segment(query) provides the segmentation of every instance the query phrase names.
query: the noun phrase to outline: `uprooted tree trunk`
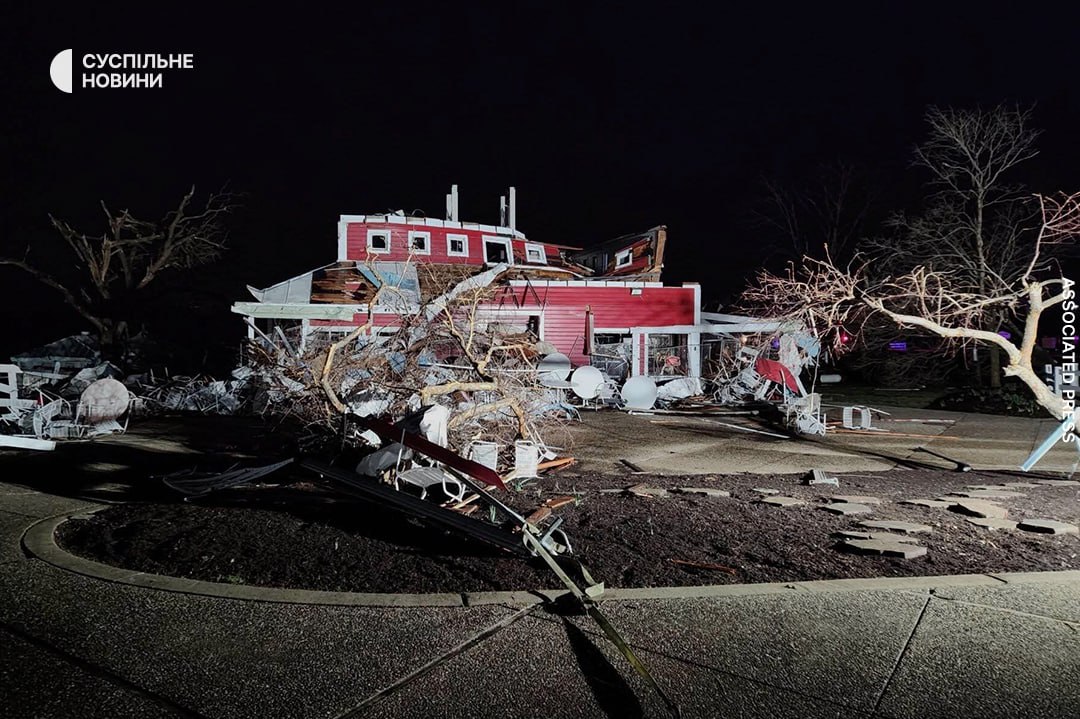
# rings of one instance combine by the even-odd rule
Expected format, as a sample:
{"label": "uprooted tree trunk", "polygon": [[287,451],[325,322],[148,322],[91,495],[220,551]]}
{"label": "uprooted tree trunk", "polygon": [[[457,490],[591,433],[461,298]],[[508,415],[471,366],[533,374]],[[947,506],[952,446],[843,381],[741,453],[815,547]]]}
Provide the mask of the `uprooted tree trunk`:
{"label": "uprooted tree trunk", "polygon": [[[996,291],[979,293],[958,282],[951,272],[919,266],[900,276],[871,281],[866,261],[840,268],[829,259],[804,258],[800,268],[791,267],[785,277],[762,272],[742,296],[747,310],[776,318],[801,320],[825,337],[836,339],[841,332],[856,334],[872,315],[883,315],[902,328],[918,327],[955,344],[974,343],[998,349],[1006,361],[1001,369],[1004,376],[1015,377],[1029,388],[1038,403],[1057,419],[1064,419],[1072,410],[1071,405],[1051,391],[1032,366],[1032,356],[1039,334],[1039,324],[1046,311],[1065,302],[1064,310],[1076,309],[1074,281],[1060,274],[1060,270],[1044,259],[1043,247],[1073,241],[1080,232],[1080,193],[1053,197],[1037,196],[1042,215],[1042,225],[1028,252],[1028,262]],[[1002,315],[1014,315],[1023,329],[1019,342],[1014,343],[995,331]],[[835,340],[836,352],[850,348]]]}

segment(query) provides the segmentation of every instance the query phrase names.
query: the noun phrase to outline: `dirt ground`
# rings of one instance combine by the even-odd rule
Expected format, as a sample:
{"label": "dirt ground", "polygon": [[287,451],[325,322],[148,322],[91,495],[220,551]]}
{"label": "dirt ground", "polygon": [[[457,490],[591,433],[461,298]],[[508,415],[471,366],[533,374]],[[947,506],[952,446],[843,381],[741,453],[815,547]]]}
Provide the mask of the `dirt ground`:
{"label": "dirt ground", "polygon": [[[578,556],[598,579],[617,587],[773,582],[837,578],[1080,569],[1080,537],[981,528],[951,510],[900,504],[903,499],[939,497],[973,485],[1039,481],[1039,475],[999,472],[954,472],[915,469],[839,476],[840,486],[806,485],[794,475],[624,476],[575,473],[570,469],[544,475],[502,498],[526,513],[551,497],[572,494],[577,502],[556,510]],[[151,573],[264,586],[364,592],[442,592],[558,588],[559,582],[545,566],[423,525],[414,520],[359,501],[342,498],[310,482],[310,474],[274,487],[230,489],[194,503],[163,495],[151,501],[117,505],[62,527],[58,540],[69,551],[104,562]],[[855,529],[863,519],[895,519],[927,524],[933,531],[917,536],[929,553],[913,560],[855,554],[840,548],[836,532]],[[1076,523],[1080,517],[1080,487],[1043,485],[1013,490],[1024,496],[1000,500],[1012,519],[1047,518]],[[871,495],[882,500],[869,515],[837,516],[820,508],[835,494]],[[671,492],[661,498],[606,491],[641,483],[657,488],[710,487],[730,491],[730,498]],[[769,488],[806,501],[804,506],[779,507],[762,504],[756,488]],[[699,569],[676,562],[708,563],[722,568]]]}

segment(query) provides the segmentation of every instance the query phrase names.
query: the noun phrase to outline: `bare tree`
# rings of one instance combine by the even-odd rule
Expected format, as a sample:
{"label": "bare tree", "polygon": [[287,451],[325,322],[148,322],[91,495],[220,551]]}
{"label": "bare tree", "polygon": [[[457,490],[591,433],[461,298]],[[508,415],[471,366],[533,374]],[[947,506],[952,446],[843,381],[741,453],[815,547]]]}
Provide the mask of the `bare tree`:
{"label": "bare tree", "polygon": [[[930,171],[932,192],[923,215],[896,214],[887,224],[894,230],[888,237],[869,240],[864,247],[877,261],[875,266],[883,273],[901,274],[917,267],[950,272],[954,288],[981,295],[1003,293],[1026,261],[1031,240],[1029,234],[1037,231],[1037,211],[1016,185],[1007,183],[1007,175],[1014,167],[1038,154],[1034,144],[1040,132],[1030,128],[1030,111],[1002,105],[989,110],[941,109],[932,106],[925,114],[930,137],[915,149],[915,164]],[[991,346],[990,385],[1000,387],[1000,349]],[[1005,321],[1007,314],[1001,313],[999,323]]]}
{"label": "bare tree", "polygon": [[78,231],[67,222],[50,215],[50,221],[77,259],[78,279],[69,281],[31,261],[29,247],[22,258],[0,257],[0,264],[19,268],[60,293],[65,302],[97,330],[105,354],[111,355],[122,346],[128,331],[128,320],[140,293],[166,271],[190,269],[216,260],[226,246],[227,232],[222,220],[236,208],[237,196],[224,190],[210,194],[203,203],[195,203],[195,187],[183,196],[178,206],[156,222],[137,219],[126,209],[115,213],[102,201],[101,206],[106,218],[105,232],[96,235]]}
{"label": "bare tree", "polygon": [[[784,276],[762,271],[742,296],[745,309],[771,318],[800,320],[826,338],[831,338],[837,353],[850,349],[838,340],[842,333],[860,334],[860,329],[871,317],[884,316],[901,328],[919,328],[953,343],[974,343],[998,348],[1007,360],[1003,374],[1016,377],[1031,390],[1037,402],[1059,420],[1071,413],[1070,405],[1051,391],[1032,367],[1032,355],[1038,336],[1040,318],[1047,309],[1075,299],[1074,282],[1063,274],[1055,261],[1047,258],[1047,251],[1074,240],[1080,233],[1080,192],[1070,195],[1034,196],[1040,209],[1041,225],[1024,251],[1026,262],[1010,277],[1000,268],[987,265],[1002,281],[985,292],[973,288],[964,273],[920,265],[903,274],[879,278],[870,268],[874,261],[862,254],[847,266],[806,256],[798,268],[792,265]],[[1003,313],[1014,318],[1023,329],[1016,343],[996,332],[996,324]]]}
{"label": "bare tree", "polygon": [[820,167],[814,181],[802,190],[795,191],[769,179],[763,179],[764,196],[761,208],[754,211],[755,224],[768,229],[779,238],[784,247],[782,254],[792,259],[804,256],[824,257],[825,247],[829,247],[834,257],[843,257],[851,253],[864,231],[874,200],[865,180],[853,165],[838,162]]}

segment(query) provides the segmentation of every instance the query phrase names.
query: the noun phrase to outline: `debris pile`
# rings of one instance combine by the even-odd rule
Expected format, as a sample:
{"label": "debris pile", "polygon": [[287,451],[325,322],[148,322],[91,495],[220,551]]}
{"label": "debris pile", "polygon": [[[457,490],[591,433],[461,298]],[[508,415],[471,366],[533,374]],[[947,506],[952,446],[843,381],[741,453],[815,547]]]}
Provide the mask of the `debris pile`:
{"label": "debris pile", "polygon": [[[400,323],[396,327],[374,329],[371,319],[357,327],[344,325],[334,338],[327,333],[291,338],[284,332],[258,332],[247,351],[247,368],[264,390],[265,412],[296,417],[310,424],[323,426],[332,434],[340,433],[342,413],[358,417],[403,417],[423,408],[438,406],[445,410],[441,443],[465,455],[495,446],[500,458],[507,462],[531,445],[546,459],[555,458],[550,448],[566,444],[567,433],[559,433],[560,425],[573,415],[559,389],[543,385],[537,368],[544,348],[533,330],[494,318],[484,308],[494,294],[493,281],[508,269],[503,264],[461,281],[444,293],[419,305],[419,295],[383,278],[374,305],[407,304],[412,311],[399,313]],[[344,438],[354,442],[359,435]]]}

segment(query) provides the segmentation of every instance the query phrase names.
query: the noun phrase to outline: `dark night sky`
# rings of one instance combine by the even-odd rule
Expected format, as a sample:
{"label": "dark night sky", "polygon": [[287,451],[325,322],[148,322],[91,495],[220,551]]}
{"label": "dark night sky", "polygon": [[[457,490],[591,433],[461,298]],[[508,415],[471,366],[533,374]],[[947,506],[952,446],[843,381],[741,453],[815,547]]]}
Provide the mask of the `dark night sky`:
{"label": "dark night sky", "polygon": [[[504,3],[494,12],[465,4],[365,9],[346,15],[305,11],[162,9],[113,16],[98,3],[78,15],[58,8],[4,9],[0,32],[4,64],[0,254],[51,251],[50,212],[97,231],[99,199],[151,218],[162,213],[193,183],[206,191],[226,183],[248,196],[231,223],[233,250],[213,269],[215,300],[176,312],[202,312],[221,338],[238,337],[243,328],[227,308],[247,283],[265,285],[332,260],[337,215],[416,207],[440,217],[450,183],[460,184],[463,219],[494,223],[499,196],[509,184],[518,187],[518,226],[534,239],[582,245],[663,223],[671,230],[665,280],[698,280],[714,297],[732,293],[759,261],[760,241],[745,219],[763,175],[804,182],[818,164],[843,159],[868,169],[890,207],[910,202],[923,176],[908,166],[927,105],[1035,104],[1034,124],[1045,131],[1024,178],[1034,190],[1080,189],[1080,97],[1075,88],[1080,65],[1080,12],[997,11],[980,4],[863,3],[856,9],[681,10],[629,8],[627,4]],[[48,80],[52,55],[66,47],[82,52],[191,52],[196,69],[166,74],[164,89],[58,92]],[[1,306],[0,357],[80,327],[59,301],[10,268],[0,268],[0,296],[17,300]]]}

